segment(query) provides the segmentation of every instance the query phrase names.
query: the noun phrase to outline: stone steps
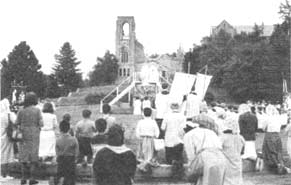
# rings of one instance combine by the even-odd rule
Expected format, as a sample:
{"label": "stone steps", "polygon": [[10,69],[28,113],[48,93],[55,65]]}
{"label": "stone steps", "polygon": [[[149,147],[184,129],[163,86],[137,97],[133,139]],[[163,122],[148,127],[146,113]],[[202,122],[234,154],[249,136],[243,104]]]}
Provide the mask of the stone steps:
{"label": "stone steps", "polygon": [[[86,97],[90,94],[98,94],[104,97],[112,91],[116,86],[117,85],[109,85],[105,86],[99,86],[87,88],[78,89],[76,92],[72,92],[66,97],[60,97],[57,102],[57,105],[60,106],[80,105],[85,105],[87,104],[85,100]],[[125,84],[121,86],[120,85],[119,91],[122,92],[128,85],[129,84]],[[112,97],[111,98],[109,97],[107,101],[108,103]]]}
{"label": "stone steps", "polygon": [[[172,177],[172,165],[162,164],[156,167],[152,167],[152,173],[150,174],[145,174],[137,170],[135,176],[135,180],[145,180],[149,178],[164,179],[171,179]],[[36,176],[40,178],[48,178],[48,177],[56,175],[57,169],[57,164],[55,163],[50,163],[46,162],[48,163],[42,163],[37,167],[36,172]],[[80,164],[78,164],[76,170],[77,175],[79,179],[88,178],[92,178],[92,164],[88,164],[85,168]],[[13,163],[9,163],[9,168],[8,174],[15,177],[19,177],[21,174],[21,164],[17,162]],[[255,163],[248,160],[244,160],[243,163],[243,171],[244,173],[249,172],[254,172],[255,170]],[[187,166],[185,163],[184,168],[184,170],[187,170]],[[265,170],[264,172],[261,173],[265,173]]]}

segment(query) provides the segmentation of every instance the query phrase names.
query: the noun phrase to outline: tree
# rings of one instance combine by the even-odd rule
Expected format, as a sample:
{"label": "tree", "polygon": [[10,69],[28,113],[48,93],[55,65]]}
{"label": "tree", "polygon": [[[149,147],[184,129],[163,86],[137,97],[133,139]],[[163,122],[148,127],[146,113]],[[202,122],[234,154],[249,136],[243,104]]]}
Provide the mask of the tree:
{"label": "tree", "polygon": [[284,21],[285,22],[288,24],[290,30],[291,11],[291,6],[288,0],[286,0],[284,5],[282,2],[279,8],[280,8],[280,9],[279,13],[281,17]]}
{"label": "tree", "polygon": [[61,48],[60,50],[60,54],[56,54],[55,56],[56,62],[57,63],[53,69],[56,80],[57,80],[58,86],[62,87],[62,95],[65,95],[70,92],[75,90],[82,85],[82,77],[80,71],[77,67],[80,63],[75,56],[75,52],[72,48],[69,42],[65,42]]}
{"label": "tree", "polygon": [[46,93],[46,97],[51,98],[56,98],[61,96],[61,90],[59,86],[58,87],[58,83],[55,75],[54,74],[50,74],[52,75],[47,76],[46,80],[47,82]]}
{"label": "tree", "polygon": [[1,80],[5,81],[3,92],[4,92],[3,96],[9,95],[11,91],[11,82],[15,82],[18,84],[22,83],[26,86],[28,91],[34,91],[38,96],[43,97],[44,95],[45,84],[44,81],[45,75],[40,71],[41,67],[34,53],[26,43],[27,42],[23,41],[16,46],[14,48],[9,54],[7,60],[5,59],[1,62],[3,66],[1,76]]}
{"label": "tree", "polygon": [[110,53],[110,51],[106,51],[106,52],[103,58],[98,57],[97,60],[97,64],[93,67],[93,71],[89,73],[89,84],[92,86],[96,86],[105,84],[109,84],[113,83],[116,79],[118,75],[118,61],[115,55]]}

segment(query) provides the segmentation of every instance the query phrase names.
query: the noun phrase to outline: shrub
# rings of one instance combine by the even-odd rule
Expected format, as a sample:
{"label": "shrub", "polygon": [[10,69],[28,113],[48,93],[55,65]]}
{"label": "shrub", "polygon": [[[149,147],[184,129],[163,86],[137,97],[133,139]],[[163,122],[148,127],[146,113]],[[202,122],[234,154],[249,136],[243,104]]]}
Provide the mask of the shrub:
{"label": "shrub", "polygon": [[105,98],[105,95],[101,93],[102,94],[88,94],[85,98],[85,102],[90,105],[95,104],[100,104],[100,102],[103,98],[104,96]]}

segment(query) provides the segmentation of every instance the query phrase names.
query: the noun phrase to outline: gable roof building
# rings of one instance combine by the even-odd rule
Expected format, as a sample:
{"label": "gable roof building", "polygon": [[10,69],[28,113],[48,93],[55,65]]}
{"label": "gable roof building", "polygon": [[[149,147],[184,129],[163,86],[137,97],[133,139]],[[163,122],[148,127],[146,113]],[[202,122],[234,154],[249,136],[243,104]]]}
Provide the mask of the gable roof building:
{"label": "gable roof building", "polygon": [[[225,20],[224,20],[217,26],[215,26],[211,27],[211,36],[214,35],[216,35],[222,30],[228,33],[233,37],[234,35],[242,33],[242,32],[249,33],[253,31],[254,25],[242,25],[234,26],[229,23]],[[266,37],[270,37],[274,29],[274,26],[272,25],[263,25],[263,32],[262,36]]]}

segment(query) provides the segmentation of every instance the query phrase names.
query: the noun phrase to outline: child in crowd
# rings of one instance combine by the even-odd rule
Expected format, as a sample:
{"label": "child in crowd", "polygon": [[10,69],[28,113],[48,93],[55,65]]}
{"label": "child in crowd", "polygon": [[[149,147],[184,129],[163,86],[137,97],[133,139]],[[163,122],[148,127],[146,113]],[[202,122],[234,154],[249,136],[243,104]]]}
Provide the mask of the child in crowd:
{"label": "child in crowd", "polygon": [[58,138],[56,142],[56,146],[57,164],[58,162],[57,169],[57,175],[54,181],[54,184],[57,185],[59,182],[61,177],[64,177],[63,185],[75,185],[75,181],[76,177],[75,170],[76,166],[75,159],[77,156],[79,148],[78,145],[76,138],[72,137],[68,132],[70,128],[70,124],[66,121],[62,121],[60,124],[60,130],[61,134],[60,138]]}
{"label": "child in crowd", "polygon": [[63,121],[68,122],[70,124],[70,128],[68,132],[71,136],[74,136],[74,130],[70,121],[71,121],[71,115],[68,113],[67,113],[63,115],[62,120]]}
{"label": "child in crowd", "polygon": [[97,152],[105,146],[107,142],[107,137],[105,133],[105,132],[107,125],[106,120],[102,118],[99,119],[95,121],[95,126],[97,133],[91,138],[91,142],[93,150],[93,155],[95,156]]}
{"label": "child in crowd", "polygon": [[91,138],[92,138],[95,131],[95,126],[94,122],[90,119],[91,113],[91,111],[87,109],[86,109],[82,111],[83,120],[79,121],[76,126],[76,136],[78,140],[79,146],[79,154],[78,161],[76,162],[80,163],[84,161],[84,157],[87,156],[87,159],[85,163],[83,164],[85,165],[88,163],[92,163],[92,154],[93,156],[91,145]]}
{"label": "child in crowd", "polygon": [[111,116],[111,109],[110,105],[106,104],[105,103],[102,107],[103,116],[101,117],[106,120],[107,126],[105,132],[107,133],[110,127],[114,125],[115,123],[116,125],[116,121],[115,117]]}
{"label": "child in crowd", "polygon": [[137,159],[141,161],[146,164],[150,163],[154,163],[155,154],[154,143],[154,138],[158,138],[159,136],[159,129],[156,122],[151,118],[152,110],[149,108],[145,108],[144,111],[144,119],[140,120],[137,124],[136,131],[136,135],[139,140],[137,156]]}

